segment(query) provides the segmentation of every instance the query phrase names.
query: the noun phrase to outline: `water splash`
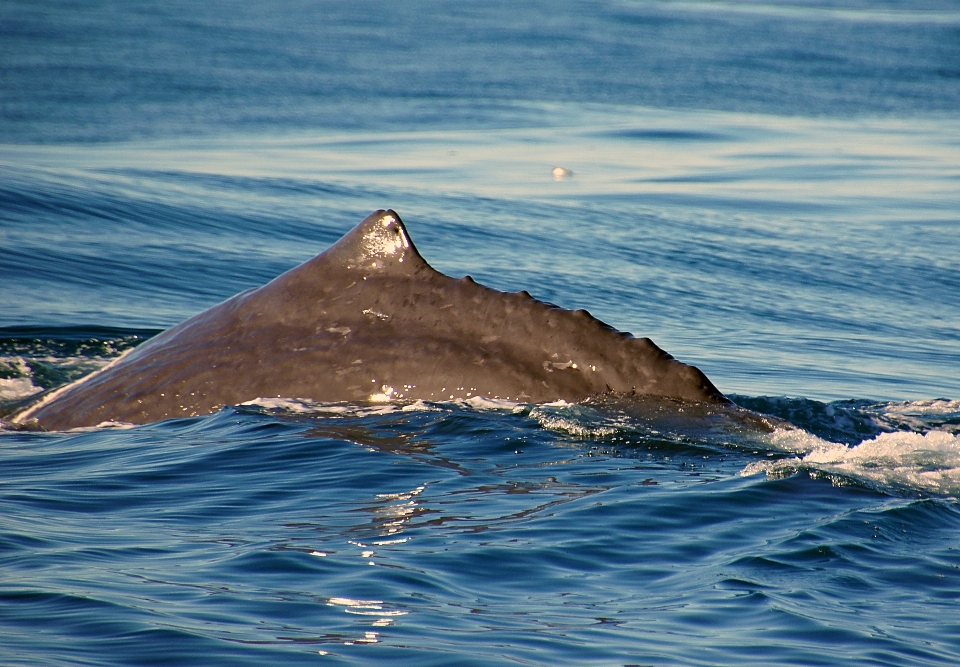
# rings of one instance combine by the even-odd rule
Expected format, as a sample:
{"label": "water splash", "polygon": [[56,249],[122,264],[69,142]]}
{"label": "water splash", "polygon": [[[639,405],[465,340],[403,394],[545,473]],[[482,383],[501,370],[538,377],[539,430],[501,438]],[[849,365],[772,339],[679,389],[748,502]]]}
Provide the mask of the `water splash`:
{"label": "water splash", "polygon": [[774,479],[805,471],[816,477],[827,477],[839,485],[854,482],[882,489],[907,490],[942,496],[960,496],[960,435],[940,430],[931,430],[925,433],[906,432],[902,431],[886,433],[854,445],[826,441],[806,431],[778,429],[768,438],[773,449],[799,454],[794,457],[771,461],[767,460],[751,463],[740,472],[742,476],[764,473]]}

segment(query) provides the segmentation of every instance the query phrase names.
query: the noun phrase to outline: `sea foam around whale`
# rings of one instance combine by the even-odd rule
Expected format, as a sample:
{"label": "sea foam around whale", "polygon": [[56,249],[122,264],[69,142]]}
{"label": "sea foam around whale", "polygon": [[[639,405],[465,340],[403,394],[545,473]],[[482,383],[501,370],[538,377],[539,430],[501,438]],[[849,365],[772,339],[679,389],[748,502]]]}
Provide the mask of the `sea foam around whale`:
{"label": "sea foam around whale", "polygon": [[33,667],[176,665],[612,665],[774,665],[955,667],[960,650],[960,507],[954,485],[960,368],[960,284],[957,273],[960,145],[960,11],[952,0],[673,3],[642,0],[440,2],[53,2],[10,0],[0,4],[0,374],[4,403],[75,380],[142,340],[249,287],[262,284],[327,247],[372,209],[395,207],[425,254],[440,271],[589,312],[696,365],[744,408],[795,424],[799,431],[739,434],[728,423],[694,432],[652,413],[625,416],[619,405],[312,404],[289,397],[144,426],[57,433],[0,430],[0,662]]}

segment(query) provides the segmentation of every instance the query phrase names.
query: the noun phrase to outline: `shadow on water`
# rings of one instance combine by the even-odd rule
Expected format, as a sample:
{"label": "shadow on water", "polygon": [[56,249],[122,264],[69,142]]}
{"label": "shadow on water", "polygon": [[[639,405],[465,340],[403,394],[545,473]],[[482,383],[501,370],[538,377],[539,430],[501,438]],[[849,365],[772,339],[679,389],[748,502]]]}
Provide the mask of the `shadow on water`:
{"label": "shadow on water", "polygon": [[731,448],[750,451],[771,449],[766,439],[777,429],[795,429],[790,423],[737,406],[612,393],[592,397],[580,403],[518,404],[477,401],[314,404],[306,401],[253,402],[233,409],[244,413],[269,415],[277,419],[309,425],[303,437],[339,439],[382,452],[423,457],[434,463],[469,475],[467,467],[441,454],[444,446],[456,440],[458,456],[485,458],[516,450],[520,442],[543,439],[585,450],[593,448],[622,451],[639,448],[652,448],[677,453],[681,450],[694,454]]}
{"label": "shadow on water", "polygon": [[231,409],[241,414],[270,416],[288,423],[293,423],[306,427],[300,436],[312,439],[328,439],[347,442],[382,453],[411,456],[422,462],[451,470],[463,475],[471,474],[463,466],[440,453],[439,448],[443,443],[433,436],[440,422],[458,421],[448,413],[430,412],[394,412],[391,406],[385,409],[382,404],[359,405],[329,404],[318,407],[315,413],[298,413],[283,409],[270,409],[255,405],[242,405]]}
{"label": "shadow on water", "polygon": [[[406,456],[468,476],[482,472],[493,461],[512,454],[523,455],[527,442],[571,449],[577,457],[598,455],[641,460],[661,458],[680,468],[718,457],[729,462],[716,472],[723,476],[764,474],[773,481],[801,473],[840,486],[862,487],[897,496],[956,496],[960,491],[960,401],[923,401],[901,404],[843,401],[827,404],[806,399],[737,397],[738,402],[764,409],[761,413],[736,404],[722,405],[608,393],[579,403],[485,405],[480,402],[357,404],[297,405],[296,412],[257,405],[239,408],[311,425],[304,436],[345,440],[376,451]],[[552,457],[533,443],[534,458]]]}

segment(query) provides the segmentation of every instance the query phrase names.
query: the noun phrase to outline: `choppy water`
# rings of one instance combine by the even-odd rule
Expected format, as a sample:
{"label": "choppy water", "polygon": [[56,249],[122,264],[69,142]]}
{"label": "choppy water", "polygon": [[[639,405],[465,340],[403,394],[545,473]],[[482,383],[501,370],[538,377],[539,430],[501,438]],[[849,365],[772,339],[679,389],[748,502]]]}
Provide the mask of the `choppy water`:
{"label": "choppy water", "polygon": [[799,426],[767,435],[702,429],[680,417],[603,403],[532,405],[485,403],[320,405],[295,397],[228,408],[208,417],[65,433],[0,432],[0,665],[264,664],[807,665],[954,665],[960,652],[960,98],[960,4],[947,2],[745,3],[560,2],[547,3],[202,3],[1,3],[0,21],[0,404],[79,378],[154,333],[316,255],[375,208],[396,208],[427,261],[442,271],[591,313],[698,366],[737,404]]}

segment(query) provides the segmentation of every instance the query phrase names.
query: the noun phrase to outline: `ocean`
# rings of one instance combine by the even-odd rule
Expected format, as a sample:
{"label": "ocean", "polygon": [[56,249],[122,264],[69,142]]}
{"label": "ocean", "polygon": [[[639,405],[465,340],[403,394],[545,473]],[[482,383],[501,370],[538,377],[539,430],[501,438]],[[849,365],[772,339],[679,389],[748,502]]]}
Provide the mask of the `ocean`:
{"label": "ocean", "polygon": [[318,403],[305,396],[265,397],[194,418],[51,433],[0,427],[0,666],[129,665],[957,665],[960,638],[960,2],[945,0],[734,2],[575,1],[507,2],[277,0],[271,3],[0,0],[0,412],[96,370],[152,335],[316,256],[377,208],[396,209],[427,262],[444,273],[589,313],[698,367],[736,404],[798,427],[745,435],[706,431],[681,418],[663,421],[597,400],[532,404],[491,401]]}

